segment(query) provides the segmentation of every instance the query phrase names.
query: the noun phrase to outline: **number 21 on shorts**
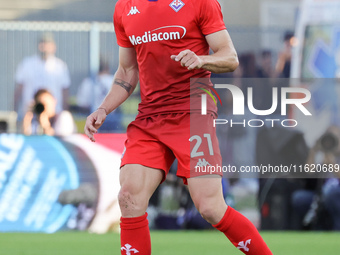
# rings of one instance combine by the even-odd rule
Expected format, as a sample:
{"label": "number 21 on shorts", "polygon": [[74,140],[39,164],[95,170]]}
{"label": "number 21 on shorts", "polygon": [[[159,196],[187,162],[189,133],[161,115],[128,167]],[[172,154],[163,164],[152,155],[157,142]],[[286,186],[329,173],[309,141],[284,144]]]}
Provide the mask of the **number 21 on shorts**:
{"label": "number 21 on shorts", "polygon": [[195,136],[190,137],[189,141],[191,142],[196,141],[196,142],[191,152],[191,158],[197,157],[204,156],[204,151],[203,151],[199,148],[202,146],[200,145],[205,146],[207,145],[209,152],[209,153],[212,157],[214,154],[213,146],[212,144],[211,135],[207,133],[202,135],[206,139],[202,139],[202,137],[198,135],[193,135]]}

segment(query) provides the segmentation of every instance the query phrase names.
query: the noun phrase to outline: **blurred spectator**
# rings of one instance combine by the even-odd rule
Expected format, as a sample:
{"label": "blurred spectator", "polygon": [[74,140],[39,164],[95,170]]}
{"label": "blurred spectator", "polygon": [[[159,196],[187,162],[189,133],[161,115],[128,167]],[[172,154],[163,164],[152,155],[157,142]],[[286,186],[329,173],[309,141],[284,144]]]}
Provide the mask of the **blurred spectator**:
{"label": "blurred spectator", "polygon": [[[257,76],[261,80],[256,80],[253,93],[253,102],[256,109],[261,110],[266,110],[272,108],[272,99],[274,83],[275,82],[272,78],[276,75],[273,67],[272,58],[272,52],[269,50],[263,50],[260,55],[260,64],[257,69]],[[269,116],[257,116],[262,119],[265,119]]]}
{"label": "blurred spectator", "polygon": [[75,132],[75,126],[73,118],[70,112],[66,111],[62,111],[60,114],[56,112],[57,101],[49,91],[45,89],[39,89],[34,96],[34,102],[29,108],[24,117],[23,124],[23,131],[25,135],[64,135],[69,135]]}
{"label": "blurred spectator", "polygon": [[260,78],[272,78],[274,75],[274,73],[272,61],[272,52],[269,50],[264,50],[261,52],[260,65],[257,71],[257,76]]}
{"label": "blurred spectator", "polygon": [[316,180],[317,184],[313,188],[307,187],[305,189],[294,192],[292,199],[292,204],[294,209],[298,214],[300,216],[303,227],[310,228],[321,224],[321,228],[325,226],[324,220],[329,220],[329,217],[325,217],[324,213],[330,216],[332,222],[331,229],[340,231],[340,173],[335,169],[339,169],[340,156],[340,129],[335,126],[331,126],[318,140],[311,150],[307,161],[307,165],[312,166],[313,164],[316,166],[320,165],[324,166],[327,165],[334,170],[329,170],[329,173],[335,173],[338,175],[324,181],[321,179]]}
{"label": "blurred spectator", "polygon": [[328,179],[323,188],[324,200],[326,209],[329,213],[331,216],[333,223],[333,227],[332,225],[333,230],[335,230],[340,231],[340,183],[340,179],[336,179],[335,178],[331,179]]}
{"label": "blurred spectator", "polygon": [[254,53],[250,52],[242,54],[239,57],[239,68],[238,68],[241,73],[243,78],[253,78],[257,77],[256,64],[256,58]]}
{"label": "blurred spectator", "polygon": [[[238,124],[228,126],[227,136],[229,140],[228,141],[231,145],[232,164],[239,168],[242,165],[254,165],[256,132],[256,129],[246,125]],[[246,98],[248,94],[248,88],[252,87],[256,90],[256,85],[254,82],[257,75],[256,61],[255,54],[251,52],[240,54],[239,59],[239,66],[233,73],[233,80],[232,84],[239,87],[243,92]],[[245,106],[245,110],[244,115],[233,115],[232,119],[234,123],[242,123],[247,119],[252,119],[256,116],[248,110],[248,105],[246,99],[244,102]],[[229,106],[233,99],[229,98],[226,100]],[[255,101],[253,105],[258,105]],[[238,177],[243,178],[242,174]],[[229,97],[232,95],[229,92]]]}
{"label": "blurred spectator", "polygon": [[[340,231],[340,199],[339,201],[340,193],[340,180],[335,178],[331,178],[326,181],[322,186],[320,190],[317,188],[313,189],[305,188],[307,189],[298,190],[293,193],[292,200],[292,205],[294,210],[297,214],[300,219],[300,221],[302,228],[309,229],[320,229],[324,230],[329,228],[331,224],[330,228],[334,230]],[[322,182],[322,180],[318,180],[316,181]],[[331,223],[328,222],[331,220]]]}
{"label": "blurred spectator", "polygon": [[[251,52],[247,52],[249,53],[244,53],[239,56],[239,65],[237,69],[232,73],[232,80],[233,80],[232,84],[238,87],[242,90],[244,95],[247,95],[247,91],[248,87],[252,87],[251,84],[250,79],[243,79],[246,78],[257,78],[256,61],[255,54]],[[228,98],[227,96],[226,101],[228,105],[232,105],[232,100],[231,93],[228,93]],[[247,108],[247,104],[245,101],[245,105]],[[229,110],[232,108],[228,106]]]}
{"label": "blurred spectator", "polygon": [[292,47],[294,43],[295,38],[294,37],[294,33],[292,32],[286,32],[284,36],[284,43],[282,51],[279,54],[275,69],[276,75],[276,77],[287,78],[291,77],[290,76],[291,64],[292,51]]}
{"label": "blurred spectator", "polygon": [[114,76],[110,74],[109,66],[107,62],[102,59],[101,58],[100,62],[98,74],[94,78],[90,77],[84,79],[79,88],[77,94],[77,105],[87,111],[88,113],[96,110],[111,88]]}
{"label": "blurred spectator", "polygon": [[57,100],[56,112],[59,113],[64,109],[68,108],[67,101],[68,103],[68,89],[70,85],[70,79],[67,65],[61,60],[55,56],[57,48],[52,34],[48,33],[44,33],[40,39],[38,46],[39,54],[27,58],[22,61],[18,67],[15,78],[17,86],[15,93],[15,109],[18,113],[20,118],[24,114],[32,100],[35,93],[40,89],[48,89]]}
{"label": "blurred spectator", "polygon": [[[88,113],[95,111],[100,105],[103,100],[108,93],[112,85],[114,77],[110,72],[109,63],[101,58],[98,74],[94,78],[90,77],[84,79],[79,88],[77,94],[77,105],[84,111]],[[106,120],[99,130],[103,131],[113,131],[122,129],[121,124],[121,119],[120,108],[118,108],[107,116]]]}

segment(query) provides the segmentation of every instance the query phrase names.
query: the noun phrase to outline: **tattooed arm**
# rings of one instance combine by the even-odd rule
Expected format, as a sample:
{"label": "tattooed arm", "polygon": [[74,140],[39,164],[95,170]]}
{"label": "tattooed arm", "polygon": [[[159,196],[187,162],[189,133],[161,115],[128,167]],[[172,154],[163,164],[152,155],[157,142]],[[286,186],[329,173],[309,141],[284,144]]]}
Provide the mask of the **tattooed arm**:
{"label": "tattooed arm", "polygon": [[87,118],[84,130],[86,135],[90,138],[91,141],[95,141],[93,134],[97,132],[97,130],[103,123],[107,115],[114,110],[121,104],[131,95],[135,88],[138,82],[138,66],[136,57],[136,53],[134,48],[127,48],[119,47],[119,66],[115,75],[113,83],[111,88],[99,108]]}
{"label": "tattooed arm", "polygon": [[113,85],[112,85],[111,89],[102,103],[99,108],[105,110],[107,115],[108,114],[115,109],[122,103],[131,95],[135,88],[138,82],[138,67],[136,58],[136,54],[134,48],[126,48],[120,47],[119,52],[119,66],[117,71],[114,77]]}
{"label": "tattooed arm", "polygon": [[130,94],[133,88],[133,86],[127,82],[121,79],[117,78],[115,78],[114,81],[114,83],[112,84],[117,85],[123,88]]}

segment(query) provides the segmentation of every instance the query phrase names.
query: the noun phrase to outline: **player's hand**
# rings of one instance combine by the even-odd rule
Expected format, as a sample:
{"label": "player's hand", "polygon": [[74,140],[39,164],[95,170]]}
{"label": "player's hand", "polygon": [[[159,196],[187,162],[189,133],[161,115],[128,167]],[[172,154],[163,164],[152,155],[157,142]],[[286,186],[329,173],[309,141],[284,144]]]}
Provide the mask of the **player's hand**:
{"label": "player's hand", "polygon": [[100,108],[87,117],[86,122],[84,129],[85,133],[92,142],[95,142],[94,134],[97,133],[98,128],[103,124],[106,118],[106,111],[102,108]]}
{"label": "player's hand", "polygon": [[182,51],[177,55],[171,55],[171,59],[177,62],[180,62],[182,66],[187,68],[189,70],[197,69],[202,68],[203,64],[204,64],[201,58],[198,56],[192,51],[187,49],[187,50]]}

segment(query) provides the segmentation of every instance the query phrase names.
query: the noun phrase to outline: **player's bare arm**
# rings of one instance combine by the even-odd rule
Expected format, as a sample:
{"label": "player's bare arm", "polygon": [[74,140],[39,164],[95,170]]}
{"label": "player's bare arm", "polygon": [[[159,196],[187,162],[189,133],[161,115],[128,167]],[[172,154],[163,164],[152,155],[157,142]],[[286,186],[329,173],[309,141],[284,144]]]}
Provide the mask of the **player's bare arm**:
{"label": "player's bare arm", "polygon": [[125,89],[129,94],[134,90],[134,86],[127,82],[118,78],[115,78],[114,81],[114,83],[112,84],[117,85]]}
{"label": "player's bare arm", "polygon": [[181,65],[189,70],[197,69],[202,68],[215,73],[233,72],[238,66],[238,59],[237,54],[231,39],[227,30],[222,30],[215,33],[210,34],[205,37],[210,47],[214,53],[212,55],[198,56],[192,51],[188,49],[181,52],[177,55],[172,55],[170,58],[181,63]]}
{"label": "player's bare arm", "polygon": [[100,106],[97,110],[87,117],[87,118],[84,130],[86,135],[88,136],[91,141],[95,142],[94,135],[97,131],[99,127],[103,124],[107,115],[114,110],[121,104],[131,95],[135,88],[138,82],[139,75],[137,62],[136,55],[134,48],[127,48],[119,47],[119,66],[115,74],[113,83],[111,88]]}

